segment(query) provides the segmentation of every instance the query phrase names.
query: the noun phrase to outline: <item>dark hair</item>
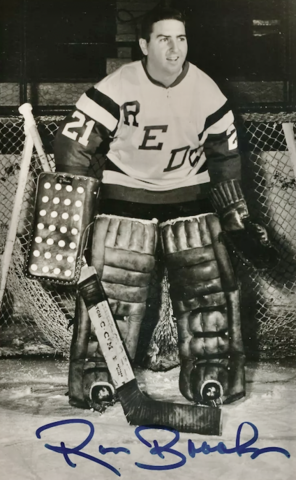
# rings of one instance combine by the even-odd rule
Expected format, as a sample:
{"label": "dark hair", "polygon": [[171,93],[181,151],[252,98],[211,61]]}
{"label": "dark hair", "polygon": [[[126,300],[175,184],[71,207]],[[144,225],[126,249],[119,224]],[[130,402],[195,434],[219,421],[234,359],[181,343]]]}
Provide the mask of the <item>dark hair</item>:
{"label": "dark hair", "polygon": [[148,42],[150,41],[150,35],[153,29],[153,24],[159,21],[163,20],[172,19],[177,20],[181,22],[185,25],[185,18],[181,11],[174,8],[168,7],[160,7],[158,6],[152,10],[147,13],[143,18],[141,26],[140,37],[144,39]]}

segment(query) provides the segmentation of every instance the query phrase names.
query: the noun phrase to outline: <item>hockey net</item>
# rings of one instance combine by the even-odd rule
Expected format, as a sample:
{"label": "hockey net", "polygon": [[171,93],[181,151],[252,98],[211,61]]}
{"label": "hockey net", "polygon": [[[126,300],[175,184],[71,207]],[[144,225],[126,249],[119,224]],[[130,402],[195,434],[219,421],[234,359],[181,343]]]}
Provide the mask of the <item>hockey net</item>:
{"label": "hockey net", "polygon": [[[263,274],[233,259],[241,285],[243,333],[248,354],[269,357],[282,357],[295,354],[296,332],[296,180],[282,124],[296,125],[296,113],[264,114],[242,114],[237,118],[243,161],[243,186],[251,215],[265,224],[269,231],[272,240],[280,252],[280,263],[274,270]],[[54,287],[50,284],[29,280],[23,275],[23,266],[29,238],[33,213],[33,202],[37,178],[41,170],[38,157],[34,152],[32,159],[15,243],[0,315],[0,356],[54,353],[68,355],[71,336],[69,325],[74,313],[75,291],[69,287]],[[23,120],[17,116],[0,117],[0,251],[2,256],[6,240],[17,185],[19,168],[24,143]],[[171,308],[166,279],[161,285],[156,277],[152,285],[147,320],[150,324],[150,345],[146,345],[150,367],[164,369],[168,367],[167,356],[177,361],[176,327]],[[52,142],[62,116],[43,116],[35,119],[49,160],[54,171],[54,160],[52,150]],[[101,176],[103,161],[99,156],[95,175]]]}

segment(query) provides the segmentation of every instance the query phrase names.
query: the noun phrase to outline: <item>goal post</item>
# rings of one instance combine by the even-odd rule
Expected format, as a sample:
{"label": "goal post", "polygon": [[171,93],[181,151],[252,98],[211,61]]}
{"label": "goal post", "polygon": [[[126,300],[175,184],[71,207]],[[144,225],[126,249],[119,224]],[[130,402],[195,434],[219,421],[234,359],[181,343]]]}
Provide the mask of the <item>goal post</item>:
{"label": "goal post", "polygon": [[30,137],[37,152],[43,171],[50,172],[51,168],[44,150],[42,143],[36,124],[35,120],[32,113],[32,105],[28,103],[24,103],[19,107],[19,111],[24,118],[25,123],[24,126],[26,137]]}
{"label": "goal post", "polygon": [[283,123],[283,129],[285,136],[286,141],[290,156],[291,164],[292,165],[295,177],[296,179],[296,144],[295,140],[294,127],[293,123]]}
{"label": "goal post", "polygon": [[33,150],[33,145],[36,148],[42,167],[44,171],[51,171],[49,163],[43,148],[42,144],[32,112],[32,107],[28,102],[19,107],[19,112],[23,115],[25,122],[24,124],[25,136],[26,134],[18,178],[17,187],[6,240],[4,250],[1,266],[0,302],[0,312],[2,307],[2,302],[5,290],[8,272],[14,245],[17,233],[17,229],[20,218],[21,208],[23,201]]}

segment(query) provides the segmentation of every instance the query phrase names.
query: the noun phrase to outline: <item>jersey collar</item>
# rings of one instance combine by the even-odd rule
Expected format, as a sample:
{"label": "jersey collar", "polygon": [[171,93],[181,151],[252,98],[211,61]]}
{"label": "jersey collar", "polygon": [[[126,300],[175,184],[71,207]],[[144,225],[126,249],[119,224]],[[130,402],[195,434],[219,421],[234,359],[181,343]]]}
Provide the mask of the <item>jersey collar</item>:
{"label": "jersey collar", "polygon": [[188,71],[189,67],[189,62],[185,61],[182,68],[182,71],[172,84],[167,87],[160,82],[154,79],[151,76],[148,72],[146,65],[147,61],[145,56],[141,62],[144,70],[149,80],[154,84],[163,88],[171,88],[179,84],[185,77]]}

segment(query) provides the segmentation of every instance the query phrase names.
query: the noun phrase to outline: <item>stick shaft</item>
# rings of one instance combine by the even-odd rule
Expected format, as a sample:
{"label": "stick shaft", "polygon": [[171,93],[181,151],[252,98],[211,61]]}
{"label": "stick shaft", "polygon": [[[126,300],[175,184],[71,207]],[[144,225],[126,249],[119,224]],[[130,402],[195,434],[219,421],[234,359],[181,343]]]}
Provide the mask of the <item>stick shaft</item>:
{"label": "stick shaft", "polygon": [[[106,300],[104,291],[97,279],[96,271],[94,267],[84,266],[81,271],[81,275],[78,285],[81,293],[87,303],[88,313],[95,330],[102,352],[108,366],[115,388],[118,389],[135,378],[131,366],[130,362],[119,334],[117,326],[109,306]],[[89,284],[93,284],[93,289],[89,289]]]}
{"label": "stick shaft", "polygon": [[113,382],[116,389],[129,382],[135,378],[128,358],[119,335],[118,330],[114,321],[108,304],[106,300],[104,300],[88,310],[89,315],[95,330],[96,335],[99,341],[102,352],[107,364],[112,377]]}

